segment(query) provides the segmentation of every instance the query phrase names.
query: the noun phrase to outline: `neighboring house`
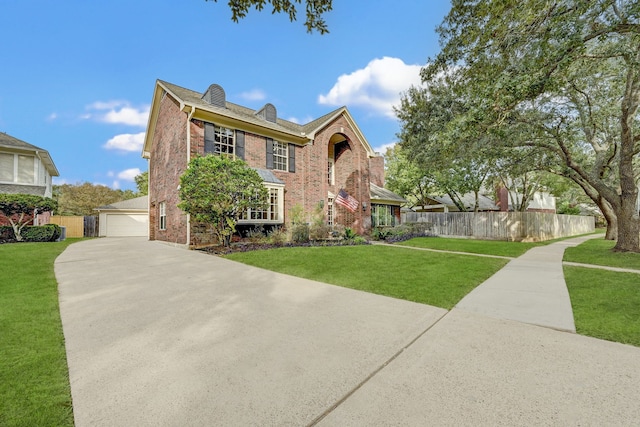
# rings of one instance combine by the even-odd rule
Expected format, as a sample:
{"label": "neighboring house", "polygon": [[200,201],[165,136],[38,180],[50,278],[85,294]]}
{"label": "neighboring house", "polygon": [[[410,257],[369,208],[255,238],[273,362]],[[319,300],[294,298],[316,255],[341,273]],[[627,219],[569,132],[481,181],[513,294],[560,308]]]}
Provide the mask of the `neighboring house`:
{"label": "neighboring house", "polygon": [[[142,155],[149,160],[149,195],[150,239],[194,246],[210,242],[211,237],[204,227],[191,223],[189,217],[177,207],[179,179],[193,157],[212,153],[242,159],[251,167],[257,170],[269,192],[269,205],[265,210],[247,212],[240,225],[284,225],[292,208],[298,204],[307,212],[312,212],[316,206],[322,206],[328,223],[352,228],[359,233],[368,233],[371,228],[372,201],[371,184],[384,187],[384,160],[372,149],[345,106],[303,125],[279,118],[275,106],[267,104],[257,111],[228,102],[223,88],[213,83],[203,94],[158,80],[155,87]],[[377,199],[376,206],[400,206],[400,200]],[[351,210],[339,202],[346,198],[351,204]]]}
{"label": "neighboring house", "polygon": [[[556,198],[548,192],[534,192],[527,205],[526,211],[529,212],[556,213]],[[517,210],[516,207],[522,204],[522,195],[512,191],[510,193],[505,187],[501,187],[497,190],[498,198],[498,206],[500,206],[502,211],[512,211]]]}
{"label": "neighboring house", "polygon": [[[451,197],[447,195],[441,196],[431,196],[425,198],[425,204],[420,206],[415,206],[413,210],[419,212],[459,212],[460,210],[453,201]],[[489,211],[498,211],[499,208],[492,199],[482,194],[478,194],[478,211],[482,212]],[[476,204],[476,198],[474,193],[466,193],[461,198],[461,202],[468,211],[473,211]]]}
{"label": "neighboring house", "polygon": [[99,207],[95,209],[99,214],[99,237],[149,236],[149,224],[148,195],[136,198],[122,201]]}
{"label": "neighboring house", "polygon": [[[37,195],[47,197],[52,197],[52,177],[60,175],[48,151],[23,141],[4,133],[0,133],[0,193]],[[38,214],[34,225],[49,223],[50,213]],[[0,214],[0,225],[8,224],[7,219]]]}

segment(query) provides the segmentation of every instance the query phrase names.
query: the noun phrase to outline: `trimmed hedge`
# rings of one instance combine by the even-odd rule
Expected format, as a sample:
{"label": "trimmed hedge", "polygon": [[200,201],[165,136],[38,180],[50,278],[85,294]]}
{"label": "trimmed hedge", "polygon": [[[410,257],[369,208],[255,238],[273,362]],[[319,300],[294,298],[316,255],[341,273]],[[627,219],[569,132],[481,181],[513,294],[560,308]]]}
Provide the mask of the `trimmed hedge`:
{"label": "trimmed hedge", "polygon": [[[55,224],[46,224],[41,226],[25,226],[23,229],[21,234],[24,242],[46,242],[55,241],[61,236],[61,229],[59,225]],[[12,226],[2,226],[0,229],[0,242],[16,242],[16,241]]]}

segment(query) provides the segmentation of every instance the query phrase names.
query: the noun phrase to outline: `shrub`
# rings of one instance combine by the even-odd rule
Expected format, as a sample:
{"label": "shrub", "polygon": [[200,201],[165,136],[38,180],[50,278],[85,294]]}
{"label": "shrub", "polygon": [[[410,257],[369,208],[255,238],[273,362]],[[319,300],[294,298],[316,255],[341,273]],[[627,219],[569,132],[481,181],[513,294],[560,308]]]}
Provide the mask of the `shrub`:
{"label": "shrub", "polygon": [[318,203],[315,208],[313,213],[311,217],[310,234],[310,239],[315,240],[320,240],[327,239],[331,230],[328,225],[325,221],[325,217],[322,203]]}
{"label": "shrub", "polygon": [[267,238],[267,242],[274,245],[279,246],[284,245],[287,241],[287,234],[285,230],[280,227],[275,227],[268,233]]}
{"label": "shrub", "polygon": [[355,239],[358,235],[352,229],[348,227],[347,226],[344,230],[344,232],[343,236],[344,240],[351,240]]}
{"label": "shrub", "polygon": [[372,238],[375,240],[386,240],[391,234],[391,230],[388,228],[381,227],[377,227],[373,229],[372,234]]}
{"label": "shrub", "polygon": [[295,243],[305,243],[310,241],[309,225],[305,223],[299,223],[292,226],[291,233],[291,241]]}
{"label": "shrub", "polygon": [[9,226],[0,226],[0,243],[3,243],[12,242],[16,241],[13,229],[13,227]]}
{"label": "shrub", "polygon": [[258,226],[256,226],[252,229],[247,232],[247,239],[252,243],[259,243],[265,239],[264,227],[261,225]]}
{"label": "shrub", "polygon": [[39,226],[26,226],[21,233],[24,241],[29,242],[48,242],[54,240],[54,235],[59,237],[60,233],[59,225],[51,224]]}

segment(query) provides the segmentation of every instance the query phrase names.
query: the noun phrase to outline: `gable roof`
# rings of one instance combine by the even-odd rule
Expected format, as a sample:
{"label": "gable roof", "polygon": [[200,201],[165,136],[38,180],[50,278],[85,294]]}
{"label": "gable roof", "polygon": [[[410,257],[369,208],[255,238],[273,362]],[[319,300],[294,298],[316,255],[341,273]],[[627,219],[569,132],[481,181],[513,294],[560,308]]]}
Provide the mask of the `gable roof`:
{"label": "gable roof", "polygon": [[143,151],[143,157],[148,158],[150,154],[151,144],[160,103],[166,92],[180,104],[180,110],[193,114],[193,118],[207,120],[215,120],[216,124],[233,128],[238,128],[283,141],[303,145],[311,142],[315,136],[315,134],[340,115],[344,115],[370,156],[376,155],[345,106],[341,107],[303,125],[279,118],[274,121],[267,120],[260,114],[266,106],[259,110],[255,110],[226,101],[224,101],[225,107],[213,105],[203,99],[204,94],[161,80],[157,80],[151,107]]}
{"label": "gable roof", "polygon": [[[495,204],[493,200],[486,196],[479,193],[478,198],[478,209],[482,211],[498,211],[499,207]],[[429,198],[449,207],[457,208],[451,197],[447,195],[441,196],[430,196]],[[475,195],[472,193],[467,193],[461,196],[461,200],[464,205],[467,209],[472,209],[475,205]]]}
{"label": "gable roof", "polygon": [[135,198],[113,203],[108,205],[104,205],[93,209],[99,211],[106,210],[114,210],[133,211],[137,210],[142,211],[148,211],[148,196],[140,196],[142,197]]}
{"label": "gable roof", "polygon": [[405,199],[389,190],[378,186],[373,183],[370,183],[370,197],[372,203],[377,202],[389,202],[392,204],[401,204],[407,202]]}
{"label": "gable roof", "polygon": [[5,148],[13,150],[21,150],[35,153],[37,157],[39,157],[42,162],[51,176],[59,176],[59,173],[48,151],[7,134],[3,132],[0,132],[0,149]]}

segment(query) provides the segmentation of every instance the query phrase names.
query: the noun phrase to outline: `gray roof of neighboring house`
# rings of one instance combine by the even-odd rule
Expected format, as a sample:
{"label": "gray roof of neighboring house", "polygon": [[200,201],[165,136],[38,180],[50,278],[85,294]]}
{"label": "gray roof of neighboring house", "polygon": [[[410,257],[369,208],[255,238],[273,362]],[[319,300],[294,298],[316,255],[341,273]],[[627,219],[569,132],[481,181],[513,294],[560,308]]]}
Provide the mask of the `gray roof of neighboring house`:
{"label": "gray roof of neighboring house", "polygon": [[0,148],[20,149],[35,152],[39,155],[43,163],[51,176],[59,176],[59,173],[48,151],[2,132],[0,132]]}
{"label": "gray roof of neighboring house", "polygon": [[[486,211],[495,210],[499,210],[499,207],[495,204],[493,200],[486,196],[479,194],[478,199],[479,210]],[[472,193],[465,193],[461,198],[462,202],[467,209],[472,209],[475,205],[475,195]],[[448,206],[455,207],[453,200],[447,194],[442,196],[431,196],[430,198],[440,203]]]}
{"label": "gray roof of neighboring house", "polygon": [[326,120],[336,114],[346,107],[341,107],[309,123],[302,125],[286,120],[277,118],[275,123],[268,121],[256,114],[259,110],[255,110],[225,101],[226,108],[215,106],[202,99],[203,93],[198,92],[175,85],[166,81],[158,80],[159,83],[184,102],[202,109],[264,127],[291,134],[298,136],[312,132]]}
{"label": "gray roof of neighboring house", "polygon": [[94,209],[99,211],[104,210],[121,210],[125,211],[132,210],[148,210],[148,196],[143,196],[136,198],[130,199],[98,207]]}
{"label": "gray roof of neighboring house", "polygon": [[43,196],[45,195],[46,187],[44,186],[27,185],[5,184],[0,184],[0,193],[13,194],[25,194]]}
{"label": "gray roof of neighboring house", "polygon": [[377,200],[401,203],[405,203],[406,201],[405,199],[389,190],[378,186],[370,182],[370,197],[372,202]]}

